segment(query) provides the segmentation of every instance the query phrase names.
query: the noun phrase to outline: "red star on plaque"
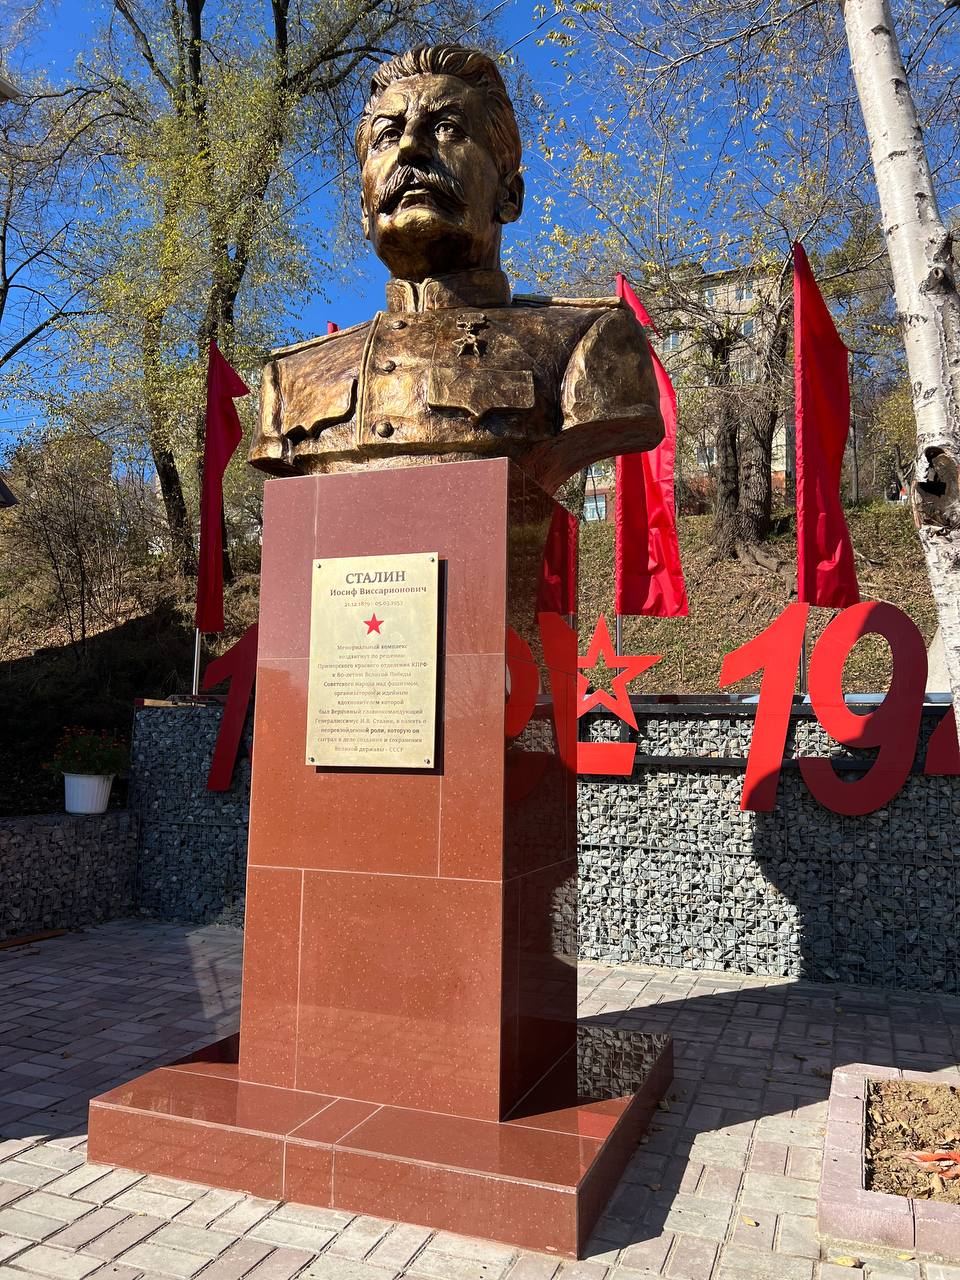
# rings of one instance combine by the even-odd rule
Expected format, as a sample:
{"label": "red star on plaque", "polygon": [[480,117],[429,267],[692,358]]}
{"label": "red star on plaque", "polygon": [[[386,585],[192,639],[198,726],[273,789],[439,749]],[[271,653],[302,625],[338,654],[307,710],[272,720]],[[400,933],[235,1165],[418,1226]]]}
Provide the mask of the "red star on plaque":
{"label": "red star on plaque", "polygon": [[363,620],[365,625],[367,626],[367,633],[368,635],[374,632],[381,634],[380,630],[383,620],[377,618],[375,611],[369,620]]}
{"label": "red star on plaque", "polygon": [[652,655],[632,656],[616,656],[605,617],[601,613],[585,657],[578,659],[578,667],[582,670],[596,667],[601,659],[606,669],[620,669],[620,673],[612,679],[612,694],[601,688],[588,695],[589,680],[582,674],[578,674],[578,718],[596,706],[604,706],[620,719],[635,729],[637,724],[626,686],[641,673],[661,660],[661,656]]}

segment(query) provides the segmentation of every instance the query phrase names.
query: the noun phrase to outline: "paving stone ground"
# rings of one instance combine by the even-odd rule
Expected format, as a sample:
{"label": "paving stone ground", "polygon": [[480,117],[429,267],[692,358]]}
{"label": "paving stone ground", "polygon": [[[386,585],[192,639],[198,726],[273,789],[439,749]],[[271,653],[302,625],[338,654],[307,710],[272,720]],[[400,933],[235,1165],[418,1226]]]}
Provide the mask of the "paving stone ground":
{"label": "paving stone ground", "polygon": [[591,965],[581,967],[582,1017],[617,1026],[667,1030],[675,1037],[676,1077],[669,1103],[622,1180],[582,1262],[575,1263],[404,1224],[275,1202],[85,1163],[86,1104],[90,1096],[237,1028],[242,936],[230,930],[119,922],[0,954],[0,1280],[192,1280],[396,1280],[717,1280],[960,1280],[960,1269],[857,1250],[860,1268],[832,1263],[839,1250],[821,1249],[814,1228],[830,1069],[862,1061],[934,1072],[960,1084],[960,999],[718,973]]}

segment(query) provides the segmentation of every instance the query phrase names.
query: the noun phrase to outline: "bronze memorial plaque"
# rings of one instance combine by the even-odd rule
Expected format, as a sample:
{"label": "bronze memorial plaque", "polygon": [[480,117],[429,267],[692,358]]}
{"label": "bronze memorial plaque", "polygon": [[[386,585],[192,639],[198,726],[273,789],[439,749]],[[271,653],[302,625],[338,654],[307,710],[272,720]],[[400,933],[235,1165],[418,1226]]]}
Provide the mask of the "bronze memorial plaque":
{"label": "bronze memorial plaque", "polygon": [[434,764],[437,679],[438,612],[438,553],[335,558],[314,561],[311,619],[306,755],[308,765],[356,768],[432,768]]}

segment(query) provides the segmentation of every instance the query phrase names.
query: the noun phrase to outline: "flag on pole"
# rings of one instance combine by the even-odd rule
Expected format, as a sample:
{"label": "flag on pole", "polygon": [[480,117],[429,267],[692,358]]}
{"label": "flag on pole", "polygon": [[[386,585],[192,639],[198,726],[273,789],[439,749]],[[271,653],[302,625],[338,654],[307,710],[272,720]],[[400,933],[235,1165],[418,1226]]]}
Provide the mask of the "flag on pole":
{"label": "flag on pole", "polygon": [[215,343],[211,341],[208,361],[206,425],[200,519],[199,561],[195,623],[198,632],[220,632],[224,629],[223,599],[222,522],[223,501],[222,484],[225,469],[243,434],[233,399],[249,394],[249,389],[219,351]]}
{"label": "flag on pole", "polygon": [[554,510],[544,547],[542,563],[536,602],[536,613],[556,613],[566,616],[577,614],[577,561],[579,528],[577,518],[558,503]]}
{"label": "flag on pole", "polygon": [[[687,616],[688,606],[675,518],[674,472],[676,450],[677,408],[676,394],[667,372],[655,352],[651,351],[665,429],[664,439],[654,450],[617,456],[616,463],[615,578],[615,613],[661,617]],[[623,274],[617,274],[617,295],[628,304],[642,326],[654,328],[648,313]]]}
{"label": "flag on pole", "polygon": [[840,498],[841,468],[850,422],[848,351],[840,337],[811,270],[802,244],[794,243],[794,330],[796,486],[798,601],[829,608],[843,608],[858,602],[860,598],[850,538]]}

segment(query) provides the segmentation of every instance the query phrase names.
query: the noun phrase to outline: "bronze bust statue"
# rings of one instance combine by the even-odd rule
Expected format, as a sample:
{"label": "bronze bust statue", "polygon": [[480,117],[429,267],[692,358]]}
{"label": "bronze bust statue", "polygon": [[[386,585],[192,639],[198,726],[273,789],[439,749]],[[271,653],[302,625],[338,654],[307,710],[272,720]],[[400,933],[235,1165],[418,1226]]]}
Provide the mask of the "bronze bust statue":
{"label": "bronze bust statue", "polygon": [[364,233],[390,271],[386,308],[366,323],[273,352],[262,377],[260,426],[249,453],[252,464],[273,474],[311,474],[509,456],[551,493],[569,476],[599,458],[655,447],[664,433],[647,339],[631,311],[614,298],[568,299],[512,296],[500,264],[501,228],[520,217],[523,200],[520,138],[512,106],[495,63],[478,51],[457,46],[420,46],[380,66],[356,132]]}

